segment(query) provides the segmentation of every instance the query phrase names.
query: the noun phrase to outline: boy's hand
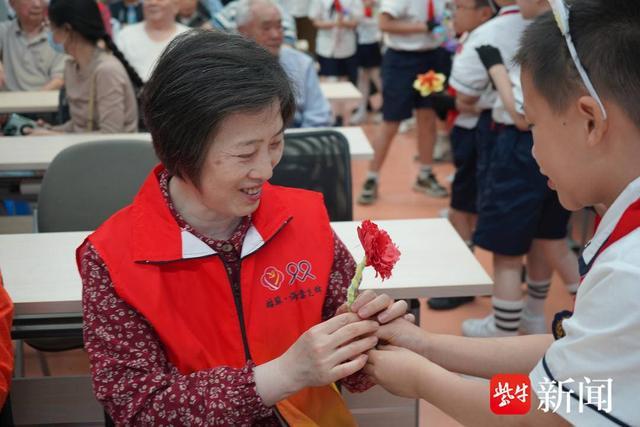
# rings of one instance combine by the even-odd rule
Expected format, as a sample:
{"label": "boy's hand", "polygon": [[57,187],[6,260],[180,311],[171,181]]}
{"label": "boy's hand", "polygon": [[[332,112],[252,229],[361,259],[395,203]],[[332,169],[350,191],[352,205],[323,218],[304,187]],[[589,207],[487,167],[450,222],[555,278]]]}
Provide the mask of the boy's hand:
{"label": "boy's hand", "polygon": [[476,50],[486,70],[489,71],[493,66],[498,65],[504,63],[500,52],[497,48],[489,45],[483,45],[476,48]]}
{"label": "boy's hand", "polygon": [[376,333],[380,340],[392,345],[406,348],[423,356],[428,357],[427,349],[429,337],[427,332],[412,322],[405,319],[397,319],[392,322],[381,326]]}
{"label": "boy's hand", "polygon": [[446,120],[448,112],[456,109],[455,98],[445,93],[435,93],[430,96],[432,103],[433,108],[437,116],[442,120]]}
{"label": "boy's hand", "polygon": [[426,26],[429,33],[432,33],[434,29],[440,25],[440,23],[434,20],[429,20],[426,22]]}
{"label": "boy's hand", "polygon": [[363,370],[367,374],[377,383],[393,394],[408,398],[420,398],[420,381],[421,375],[418,373],[427,366],[430,362],[423,357],[407,349],[393,346],[382,346],[377,350],[372,350],[368,352],[368,360]]}

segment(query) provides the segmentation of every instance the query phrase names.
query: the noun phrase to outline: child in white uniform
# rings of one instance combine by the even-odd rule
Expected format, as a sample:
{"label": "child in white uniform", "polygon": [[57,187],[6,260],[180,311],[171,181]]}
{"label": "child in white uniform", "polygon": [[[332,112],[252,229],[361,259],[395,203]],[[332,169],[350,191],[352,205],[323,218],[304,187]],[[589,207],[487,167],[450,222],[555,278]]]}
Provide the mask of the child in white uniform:
{"label": "child in white uniform", "polygon": [[[521,66],[526,117],[534,136],[533,153],[550,186],[557,189],[562,206],[574,210],[598,204],[609,207],[583,255],[583,280],[578,289],[574,315],[554,326],[554,334],[481,339],[432,334],[402,319],[380,327],[377,336],[393,345],[369,352],[365,370],[379,384],[398,395],[424,398],[465,425],[528,425],[565,426],[640,425],[637,395],[640,381],[640,207],[640,61],[636,53],[640,47],[640,4],[634,0],[573,0],[569,2],[568,37],[563,36],[552,13],[544,13],[526,30],[516,60]],[[528,374],[530,381],[529,397],[530,409],[519,417],[494,415],[488,402],[495,393],[487,383],[460,377],[457,373],[486,378],[499,374]],[[572,57],[568,46],[575,47],[576,56]]]}

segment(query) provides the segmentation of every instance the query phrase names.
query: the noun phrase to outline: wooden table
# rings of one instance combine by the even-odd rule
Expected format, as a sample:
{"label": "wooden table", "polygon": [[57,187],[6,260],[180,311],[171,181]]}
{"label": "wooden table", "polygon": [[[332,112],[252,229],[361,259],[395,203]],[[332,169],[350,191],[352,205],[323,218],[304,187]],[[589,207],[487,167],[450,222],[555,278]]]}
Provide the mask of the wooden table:
{"label": "wooden table", "polygon": [[18,91],[14,92],[0,92],[0,113],[31,113],[54,112],[58,111],[59,97],[59,91],[35,91],[31,92]]}
{"label": "wooden table", "polygon": [[[30,136],[0,137],[0,171],[46,170],[53,159],[59,152],[68,147],[83,142],[101,140],[136,139],[150,142],[152,136],[148,133],[128,133],[124,134],[73,134],[49,136]],[[352,159],[369,159],[373,157],[373,150],[366,135],[360,127],[341,127],[333,129],[343,132],[349,143]],[[313,130],[315,129],[292,129],[285,132],[296,132]]]}
{"label": "wooden table", "polygon": [[[490,294],[492,281],[449,223],[443,219],[420,219],[416,220],[385,220],[377,223],[387,230],[400,249],[402,255],[391,278],[385,282],[375,279],[372,268],[365,269],[362,288],[388,293],[396,298],[434,297]],[[5,286],[14,302],[16,313],[55,313],[80,311],[81,283],[76,267],[75,250],[90,232],[54,233],[0,235],[0,264]],[[361,222],[332,222],[334,229],[359,262],[363,250],[358,242],[356,228]]]}

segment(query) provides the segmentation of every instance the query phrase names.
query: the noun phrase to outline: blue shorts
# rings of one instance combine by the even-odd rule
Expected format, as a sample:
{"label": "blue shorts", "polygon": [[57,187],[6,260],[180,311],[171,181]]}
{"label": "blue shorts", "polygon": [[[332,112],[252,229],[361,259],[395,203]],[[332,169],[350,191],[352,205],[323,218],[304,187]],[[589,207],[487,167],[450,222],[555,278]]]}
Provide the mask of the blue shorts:
{"label": "blue shorts", "polygon": [[496,142],[497,134],[496,128],[492,119],[492,110],[488,109],[481,113],[480,117],[475,129],[476,135],[475,139],[476,143],[477,160],[476,165],[477,209],[482,210],[481,206],[484,201],[488,200],[488,196],[484,194],[486,186],[485,185],[490,164],[492,152]]}
{"label": "blue shorts", "polygon": [[531,152],[533,142],[531,133],[518,131],[514,126],[506,126],[499,131],[491,157],[482,196],[482,202],[478,207],[478,222],[473,238],[475,244],[496,254],[512,256],[525,255],[529,250],[533,239],[562,239],[566,237],[570,213],[560,205],[556,193],[547,186],[547,178],[541,174]]}
{"label": "blue shorts", "polygon": [[380,44],[377,42],[369,44],[357,44],[357,52],[356,54],[358,62],[358,66],[365,69],[374,68],[380,67],[382,62],[382,57]]}
{"label": "blue shorts", "polygon": [[476,182],[477,166],[477,147],[475,139],[476,135],[476,130],[454,126],[450,134],[454,163],[456,170],[452,186],[450,207],[459,211],[471,213],[477,213],[476,201],[477,197],[477,187]]}
{"label": "blue shorts", "polygon": [[350,81],[357,82],[358,62],[357,56],[354,54],[353,56],[346,58],[330,58],[317,55],[317,59],[320,66],[319,76],[344,77],[348,77]]}
{"label": "blue shorts", "polygon": [[445,73],[450,69],[450,55],[445,49],[439,48],[433,50],[413,52],[409,51],[400,51],[388,48],[384,55],[382,65],[383,99],[383,120],[391,122],[396,122],[404,120],[412,116],[413,109],[424,109],[433,107],[430,97],[423,97],[412,87],[417,76],[430,70]]}

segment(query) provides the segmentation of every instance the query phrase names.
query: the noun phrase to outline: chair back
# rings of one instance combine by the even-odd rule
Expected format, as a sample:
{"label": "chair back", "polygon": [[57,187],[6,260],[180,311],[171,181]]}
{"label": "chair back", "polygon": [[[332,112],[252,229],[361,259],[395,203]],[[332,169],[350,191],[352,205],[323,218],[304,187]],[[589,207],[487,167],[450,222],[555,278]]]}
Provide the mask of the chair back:
{"label": "chair back", "polygon": [[334,130],[321,130],[285,133],[285,145],[283,158],[274,170],[274,174],[270,182],[277,185],[313,190],[323,193],[326,206],[331,221],[349,221],[353,219],[351,168],[350,152],[348,143],[343,134]]}
{"label": "chair back", "polygon": [[151,170],[158,162],[151,143],[137,140],[105,140],[77,144],[63,150],[52,161],[44,176],[38,200],[37,227],[39,232],[88,231],[95,229],[115,212],[131,203],[139,188]]}

